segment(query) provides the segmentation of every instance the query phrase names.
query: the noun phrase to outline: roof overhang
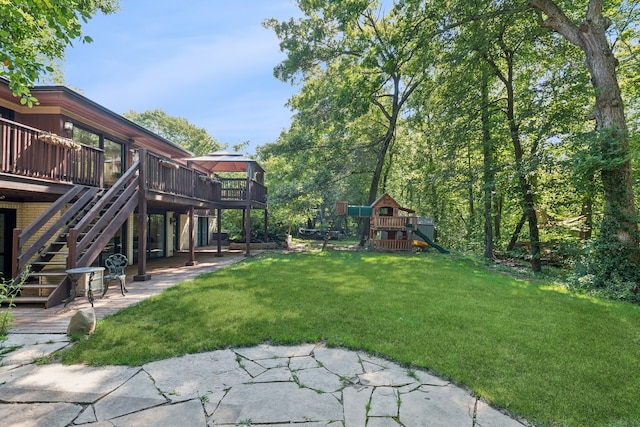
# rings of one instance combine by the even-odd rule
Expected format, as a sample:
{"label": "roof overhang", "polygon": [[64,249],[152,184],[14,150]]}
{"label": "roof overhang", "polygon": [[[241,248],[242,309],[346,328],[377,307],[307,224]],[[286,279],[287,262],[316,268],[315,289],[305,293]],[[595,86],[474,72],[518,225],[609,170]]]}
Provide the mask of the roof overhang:
{"label": "roof overhang", "polygon": [[206,170],[210,172],[247,172],[253,169],[253,172],[264,172],[264,170],[255,160],[245,156],[243,154],[218,151],[205,156],[185,158],[182,160],[189,162],[190,164]]}
{"label": "roof overhang", "polygon": [[138,124],[102,106],[80,94],[64,86],[38,86],[31,88],[31,92],[38,100],[39,104],[32,107],[21,105],[19,99],[15,98],[8,88],[8,81],[0,78],[0,98],[9,101],[0,103],[22,115],[52,115],[57,114],[67,117],[80,125],[84,125],[123,141],[131,142],[136,146],[145,148],[153,152],[163,153],[167,157],[177,160],[194,155],[190,151],[160,136]]}

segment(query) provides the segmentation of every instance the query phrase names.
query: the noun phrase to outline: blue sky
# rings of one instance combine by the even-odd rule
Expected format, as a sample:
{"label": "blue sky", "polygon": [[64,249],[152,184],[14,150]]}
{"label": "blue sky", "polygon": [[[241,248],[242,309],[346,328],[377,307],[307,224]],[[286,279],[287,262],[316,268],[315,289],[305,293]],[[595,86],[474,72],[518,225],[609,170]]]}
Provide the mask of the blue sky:
{"label": "blue sky", "polygon": [[87,44],[77,43],[67,50],[63,68],[66,83],[100,105],[120,114],[130,110],[140,112],[158,108],[173,116],[183,117],[196,126],[204,128],[221,143],[237,144],[248,140],[251,144],[240,151],[253,155],[256,146],[275,141],[282,130],[288,128],[292,112],[284,105],[297,88],[273,78],[273,68],[286,57],[280,51],[275,33],[261,26],[262,20],[273,17],[282,20],[301,14],[291,0],[126,0],[120,0],[121,9],[113,15],[98,15],[84,26],[84,33],[92,37],[95,42]]}

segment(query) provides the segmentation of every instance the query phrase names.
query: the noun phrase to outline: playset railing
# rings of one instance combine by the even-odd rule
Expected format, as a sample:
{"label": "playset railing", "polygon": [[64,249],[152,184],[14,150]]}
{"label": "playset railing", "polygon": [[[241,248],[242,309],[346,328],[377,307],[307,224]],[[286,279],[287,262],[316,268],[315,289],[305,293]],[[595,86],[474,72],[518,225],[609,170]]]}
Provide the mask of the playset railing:
{"label": "playset railing", "polygon": [[377,240],[371,239],[370,242],[371,248],[374,249],[394,251],[404,251],[412,249],[412,240]]}
{"label": "playset railing", "polygon": [[373,228],[382,229],[404,229],[407,225],[411,223],[415,223],[415,217],[391,217],[379,216],[373,218]]}

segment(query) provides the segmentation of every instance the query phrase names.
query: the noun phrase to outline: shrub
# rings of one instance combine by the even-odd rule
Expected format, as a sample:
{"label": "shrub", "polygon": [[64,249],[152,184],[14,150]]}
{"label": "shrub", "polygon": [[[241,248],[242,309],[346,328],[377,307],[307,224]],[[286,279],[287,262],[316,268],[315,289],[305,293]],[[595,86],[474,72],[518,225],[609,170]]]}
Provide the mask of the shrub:
{"label": "shrub", "polygon": [[13,300],[19,293],[22,286],[28,277],[29,270],[27,267],[17,278],[10,280],[0,279],[0,305],[6,305],[6,308],[0,312],[0,340],[5,338],[13,322],[14,318],[11,309],[15,306]]}
{"label": "shrub", "polygon": [[586,244],[582,252],[576,259],[574,266],[574,273],[568,282],[572,288],[608,298],[640,304],[640,294],[639,290],[640,278],[637,267],[632,261],[627,249],[617,242],[611,242],[597,239]]}

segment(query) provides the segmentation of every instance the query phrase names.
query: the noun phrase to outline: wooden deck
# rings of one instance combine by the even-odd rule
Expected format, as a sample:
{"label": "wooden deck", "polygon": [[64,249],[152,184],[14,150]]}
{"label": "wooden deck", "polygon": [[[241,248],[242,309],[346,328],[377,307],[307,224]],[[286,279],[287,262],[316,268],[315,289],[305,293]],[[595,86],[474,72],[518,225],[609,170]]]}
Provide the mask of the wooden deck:
{"label": "wooden deck", "polygon": [[[121,295],[117,281],[112,281],[104,298],[97,297],[94,303],[94,307],[98,320],[145,299],[179,283],[204,273],[209,272],[240,261],[244,259],[244,252],[237,250],[223,250],[223,257],[216,257],[216,250],[212,248],[197,250],[196,255],[197,266],[185,266],[185,262],[189,259],[188,253],[177,253],[173,257],[147,261],[147,270],[152,280],[140,282],[134,282],[133,277],[137,272],[137,265],[129,266],[126,271],[127,278],[126,285],[129,291],[124,297]],[[92,307],[86,297],[79,297],[65,307],[61,304],[48,309],[19,306],[12,310],[15,320],[10,333],[46,334],[65,333],[71,317],[75,313],[81,308]],[[253,255],[260,253],[256,250]]]}

